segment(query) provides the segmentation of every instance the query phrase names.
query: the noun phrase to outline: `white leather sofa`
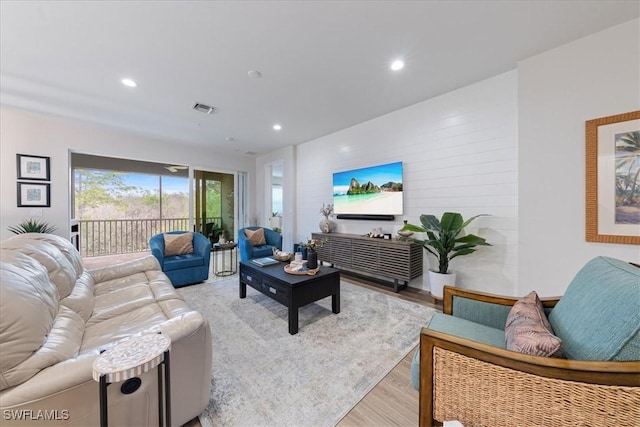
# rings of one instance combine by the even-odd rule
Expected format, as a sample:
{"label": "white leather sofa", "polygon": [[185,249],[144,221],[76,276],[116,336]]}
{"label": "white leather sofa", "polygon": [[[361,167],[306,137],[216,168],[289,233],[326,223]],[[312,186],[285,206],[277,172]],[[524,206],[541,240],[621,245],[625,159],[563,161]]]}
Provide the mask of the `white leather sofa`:
{"label": "white leather sofa", "polygon": [[[209,325],[202,315],[190,309],[173,287],[154,256],[90,271],[85,270],[79,254],[69,241],[55,235],[34,233],[14,236],[0,243],[0,425],[58,425],[99,426],[99,384],[92,379],[92,365],[99,352],[133,336],[145,333],[161,332],[171,338],[171,375],[172,425],[179,426],[200,414],[208,403],[211,385],[211,339]],[[158,424],[157,374],[155,369],[140,376],[143,384],[133,394],[122,394],[120,382],[108,386],[109,424],[113,426],[150,426]]]}

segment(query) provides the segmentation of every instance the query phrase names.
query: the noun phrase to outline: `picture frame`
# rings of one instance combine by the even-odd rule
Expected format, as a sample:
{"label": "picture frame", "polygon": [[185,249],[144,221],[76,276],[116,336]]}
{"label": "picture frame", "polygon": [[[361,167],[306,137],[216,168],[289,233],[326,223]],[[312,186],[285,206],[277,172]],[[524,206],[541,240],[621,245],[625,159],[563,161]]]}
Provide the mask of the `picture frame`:
{"label": "picture frame", "polygon": [[38,156],[33,155],[17,154],[17,180],[31,180],[50,181],[50,157]]}
{"label": "picture frame", "polygon": [[587,242],[596,242],[640,245],[640,110],[586,121],[585,126],[586,154],[586,213],[585,236]]}
{"label": "picture frame", "polygon": [[41,183],[19,182],[17,184],[17,207],[50,207],[50,183]]}

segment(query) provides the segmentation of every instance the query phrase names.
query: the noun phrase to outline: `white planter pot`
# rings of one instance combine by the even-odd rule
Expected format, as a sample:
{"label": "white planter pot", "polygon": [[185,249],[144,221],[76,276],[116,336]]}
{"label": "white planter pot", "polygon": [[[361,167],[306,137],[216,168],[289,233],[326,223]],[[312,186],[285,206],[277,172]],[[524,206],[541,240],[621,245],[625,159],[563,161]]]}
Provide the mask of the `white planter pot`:
{"label": "white planter pot", "polygon": [[446,274],[442,274],[428,269],[429,282],[430,286],[430,293],[434,299],[443,299],[443,287],[446,285],[451,286],[455,286],[456,276],[456,272],[450,271]]}

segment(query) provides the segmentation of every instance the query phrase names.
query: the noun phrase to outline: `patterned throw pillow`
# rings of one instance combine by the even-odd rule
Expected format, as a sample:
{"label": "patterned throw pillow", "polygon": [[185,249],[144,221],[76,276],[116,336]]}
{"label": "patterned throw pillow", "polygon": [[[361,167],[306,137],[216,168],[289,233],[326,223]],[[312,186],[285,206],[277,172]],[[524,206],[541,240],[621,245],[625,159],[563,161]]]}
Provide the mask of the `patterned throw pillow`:
{"label": "patterned throw pillow", "polygon": [[250,241],[253,246],[258,246],[267,244],[266,243],[266,242],[264,234],[264,228],[260,228],[256,230],[252,230],[246,229],[244,231],[245,235]]}
{"label": "patterned throw pillow", "polygon": [[562,340],[554,335],[552,328],[547,319],[541,302],[535,291],[532,292],[517,301],[512,308],[507,318],[505,329],[505,336],[506,346],[508,350],[515,351],[530,355],[553,357],[562,357]]}
{"label": "patterned throw pillow", "polygon": [[194,252],[193,245],[193,236],[191,232],[180,234],[164,234],[165,249],[164,254],[165,257],[179,255],[189,254]]}

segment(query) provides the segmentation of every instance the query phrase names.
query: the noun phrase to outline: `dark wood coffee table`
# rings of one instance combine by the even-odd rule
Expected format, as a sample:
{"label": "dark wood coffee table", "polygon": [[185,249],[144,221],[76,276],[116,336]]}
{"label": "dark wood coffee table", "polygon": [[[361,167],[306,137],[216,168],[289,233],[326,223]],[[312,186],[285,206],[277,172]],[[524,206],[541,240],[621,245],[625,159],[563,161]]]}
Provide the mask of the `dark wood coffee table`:
{"label": "dark wood coffee table", "polygon": [[273,265],[261,267],[249,261],[240,261],[239,294],[240,298],[246,298],[246,286],[248,285],[265,295],[286,306],[288,310],[289,333],[293,335],[298,332],[298,308],[326,297],[332,296],[332,313],[340,313],[340,270],[322,265],[317,275],[290,275],[283,270],[286,263],[280,262]]}

